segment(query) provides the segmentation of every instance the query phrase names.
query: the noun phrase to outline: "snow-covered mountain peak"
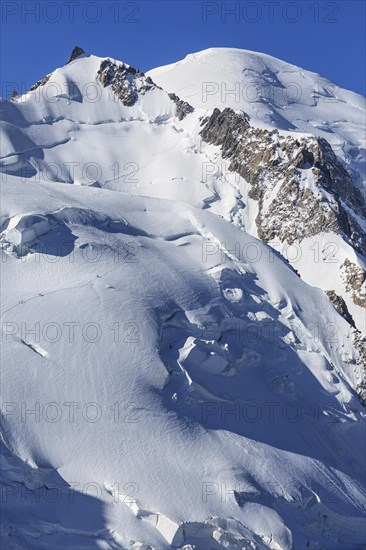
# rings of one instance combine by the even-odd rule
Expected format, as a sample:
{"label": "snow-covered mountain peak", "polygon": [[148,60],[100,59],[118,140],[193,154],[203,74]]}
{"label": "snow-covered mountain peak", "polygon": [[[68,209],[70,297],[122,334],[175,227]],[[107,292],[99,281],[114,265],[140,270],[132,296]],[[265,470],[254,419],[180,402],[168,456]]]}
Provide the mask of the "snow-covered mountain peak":
{"label": "snow-covered mountain peak", "polygon": [[[166,90],[172,86],[181,92],[182,97],[190,97],[192,105],[203,108],[214,107],[228,107],[243,109],[245,105],[257,103],[268,103],[279,108],[296,104],[311,107],[315,107],[324,100],[334,104],[337,100],[364,111],[365,107],[364,98],[354,92],[343,89],[320,75],[269,55],[262,53],[233,48],[211,48],[199,52],[190,54],[180,61],[148,71],[158,84],[165,83]],[[288,129],[293,129],[297,126],[290,119],[287,123]],[[253,116],[260,117],[262,113],[252,108]],[[209,87],[209,83],[218,85],[219,89]],[[193,72],[197,80],[194,82],[191,77]],[[299,113],[299,122],[302,114]]]}
{"label": "snow-covered mountain peak", "polygon": [[[40,118],[45,121],[58,120],[66,117],[80,123],[97,124],[107,121],[120,121],[124,119],[142,119],[163,121],[171,117],[183,118],[187,113],[193,110],[189,105],[174,94],[169,94],[153,82],[151,78],[130,65],[112,58],[103,58],[85,53],[83,49],[76,46],[66,64],[47,75],[34,84],[26,94],[12,98],[12,103],[17,106],[21,104],[27,112],[27,119],[32,123],[40,123]],[[13,109],[12,121],[16,116],[17,109]]]}
{"label": "snow-covered mountain peak", "polygon": [[[365,538],[364,440],[366,391],[365,287],[364,204],[360,191],[361,134],[356,94],[340,90],[330,109],[325,94],[313,95],[317,76],[265,55],[234,49],[213,49],[188,56],[184,61],[146,74],[116,59],[91,55],[76,47],[67,63],[42,79],[23,96],[1,103],[1,188],[0,251],[2,255],[3,395],[1,445],[4,458],[3,547],[34,550],[65,549],[65,538],[72,549],[139,550],[291,550],[298,549],[351,550],[362,549]],[[261,92],[257,99],[244,97],[240,83],[255,83]],[[291,81],[300,86],[302,96],[289,101]],[[20,521],[14,528],[14,508]]]}
{"label": "snow-covered mountain peak", "polygon": [[[187,56],[183,61],[145,74],[124,62],[87,54],[77,45],[64,66],[57,69],[40,81],[25,95],[3,103],[1,170],[6,173],[81,185],[91,185],[155,197],[183,200],[195,206],[207,208],[269,242],[280,236],[286,246],[333,232],[337,235],[336,247],[347,250],[340,257],[342,268],[335,278],[334,270],[320,281],[306,265],[300,270],[306,280],[345,300],[357,326],[365,331],[364,311],[359,309],[365,302],[365,280],[355,282],[351,273],[364,273],[364,260],[356,253],[364,251],[365,202],[361,168],[363,161],[360,110],[350,99],[352,93],[342,90],[336,92],[341,104],[323,96],[315,101],[316,75],[264,54],[235,49],[215,48]],[[238,111],[246,114],[247,122],[241,136],[234,133]],[[289,101],[289,93],[294,87],[299,91],[296,101]],[[210,117],[210,130],[202,130],[202,122]],[[248,89],[259,91],[256,99],[247,96]],[[281,116],[268,123],[269,111]],[[331,84],[324,79],[320,79],[324,88]],[[309,226],[306,222],[310,215],[313,221]],[[211,150],[208,143],[221,149]],[[229,170],[224,169],[228,159]]]}
{"label": "snow-covered mountain peak", "polygon": [[229,107],[235,110],[243,110],[248,114],[255,125],[303,133],[315,134],[326,139],[354,173],[356,184],[365,187],[365,137],[364,133],[365,107],[365,98],[351,91],[346,90],[322,76],[266,54],[231,48],[212,48],[189,55],[181,61],[151,70],[147,73],[159,85],[168,91],[174,92],[182,99],[187,101],[195,107],[211,110],[216,107],[222,108]]}

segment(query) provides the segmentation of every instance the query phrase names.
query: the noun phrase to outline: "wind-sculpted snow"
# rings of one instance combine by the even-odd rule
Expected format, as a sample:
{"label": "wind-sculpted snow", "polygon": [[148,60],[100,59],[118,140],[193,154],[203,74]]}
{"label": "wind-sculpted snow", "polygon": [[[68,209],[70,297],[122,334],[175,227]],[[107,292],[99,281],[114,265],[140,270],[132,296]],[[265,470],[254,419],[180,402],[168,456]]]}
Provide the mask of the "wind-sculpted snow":
{"label": "wind-sculpted snow", "polygon": [[[0,240],[2,259],[2,389],[1,420],[3,487],[1,541],[4,549],[48,550],[52,549],[197,550],[362,550],[365,538],[365,368],[365,341],[360,331],[365,282],[363,257],[356,250],[356,234],[335,221],[331,232],[310,230],[305,215],[292,236],[301,242],[302,255],[298,263],[288,261],[267,233],[274,219],[268,215],[270,200],[278,199],[280,166],[273,170],[269,142],[283,153],[282,166],[293,172],[300,191],[307,188],[317,201],[313,208],[338,204],[342,215],[358,226],[363,222],[351,173],[331,149],[319,150],[319,159],[333,162],[335,188],[318,185],[308,172],[306,147],[316,150],[317,138],[282,129],[270,134],[263,117],[263,104],[257,106],[257,130],[253,109],[245,119],[234,112],[221,122],[218,140],[201,134],[213,111],[170,85],[159,89],[162,70],[156,70],[157,83],[136,69],[110,58],[96,58],[76,48],[65,66],[49,74],[23,96],[2,103],[3,120]],[[246,134],[259,159],[261,205],[253,195],[253,158],[241,165],[232,131]],[[259,73],[279,89],[286,82],[288,65],[273,59]],[[275,222],[276,232],[289,231],[290,209],[305,207],[295,196]],[[212,53],[203,53],[176,65],[178,82],[181,68],[198,65],[203,77]],[[232,66],[244,59],[256,72],[266,55],[233,52]],[[295,125],[294,108],[281,104],[276,116],[278,126]],[[341,273],[324,259],[331,243],[336,244]],[[354,114],[355,95],[341,90],[348,111]],[[350,141],[357,123],[349,116]],[[331,121],[316,110],[313,120]],[[255,221],[261,217],[262,235]]]}
{"label": "wind-sculpted snow", "polygon": [[[354,389],[360,373],[350,327],[320,291],[306,285],[268,246],[213,214],[178,202],[136,197],[108,190],[19,181],[11,176],[3,186],[4,251],[3,264],[7,274],[2,294],[3,362],[3,431],[6,445],[5,514],[2,538],[7,549],[27,543],[27,548],[63,548],[66,536],[74,548],[140,548],[138,541],[158,550],[171,547],[274,549],[306,548],[307,540],[333,550],[362,547],[365,493],[362,487],[364,412]],[[51,230],[27,241],[27,252],[21,256],[7,244],[12,220],[34,220],[35,226],[42,217],[50,221]],[[19,527],[11,527],[13,509],[17,504],[20,515]],[[260,262],[247,259],[253,246],[261,256]],[[321,333],[315,338],[309,326],[318,322]],[[33,522],[29,523],[29,503],[33,497]],[[24,476],[34,481],[23,485]]]}

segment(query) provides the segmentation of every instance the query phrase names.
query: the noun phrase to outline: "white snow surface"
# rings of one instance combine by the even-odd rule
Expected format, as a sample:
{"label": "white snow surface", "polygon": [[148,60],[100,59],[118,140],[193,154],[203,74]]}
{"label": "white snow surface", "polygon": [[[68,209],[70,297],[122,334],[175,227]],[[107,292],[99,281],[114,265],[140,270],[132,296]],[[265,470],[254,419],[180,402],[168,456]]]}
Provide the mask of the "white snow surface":
{"label": "white snow surface", "polygon": [[344,160],[349,169],[353,170],[360,187],[365,189],[365,167],[366,153],[365,130],[365,98],[358,94],[342,88],[320,75],[283,61],[266,54],[234,48],[212,48],[189,55],[181,61],[151,70],[147,74],[159,85],[169,92],[173,92],[197,108],[208,109],[230,107],[235,110],[243,110],[250,116],[254,125],[312,134],[325,138],[332,146],[338,156]]}
{"label": "white snow surface", "polygon": [[[252,52],[216,49],[189,56],[183,62],[150,72],[159,87],[145,92],[133,107],[126,107],[96,81],[101,58],[86,55],[53,72],[47,84],[15,101],[3,102],[4,122],[1,227],[2,261],[2,410],[3,490],[1,541],[5,549],[49,550],[78,549],[164,550],[170,548],[205,550],[235,549],[256,550],[351,550],[365,548],[365,410],[354,390],[363,377],[353,342],[353,329],[336,311],[314,279],[309,287],[280,255],[256,238],[252,211],[237,215],[246,183],[226,173],[215,148],[201,147],[198,136],[200,115],[220,103],[200,104],[200,79],[213,78],[214,56],[222,75],[261,70],[267,79],[310,78],[311,72],[290,73],[289,64]],[[330,112],[304,97],[304,111],[286,104],[277,108],[295,129],[273,118],[283,130],[310,132],[311,120],[331,125]],[[360,97],[344,90],[339,92],[344,110],[334,139],[347,139],[349,151],[358,148]],[[174,104],[164,90],[175,93],[198,108],[179,122]],[[270,123],[262,100],[248,113],[264,125]],[[93,102],[85,91],[91,82],[99,100]],[[96,162],[95,176],[85,175],[85,165]],[[358,170],[362,152],[354,156],[354,170]],[[314,112],[305,125],[306,109]],[[114,178],[115,162],[119,167],[119,177]]]}

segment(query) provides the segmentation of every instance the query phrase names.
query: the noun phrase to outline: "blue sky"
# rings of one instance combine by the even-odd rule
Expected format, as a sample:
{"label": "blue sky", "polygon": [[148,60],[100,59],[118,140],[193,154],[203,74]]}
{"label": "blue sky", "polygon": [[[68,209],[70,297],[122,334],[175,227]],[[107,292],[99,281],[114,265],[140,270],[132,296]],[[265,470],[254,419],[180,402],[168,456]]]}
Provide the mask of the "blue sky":
{"label": "blue sky", "polygon": [[361,0],[332,1],[324,0],[302,0],[294,1],[280,0],[228,1],[127,1],[109,0],[101,1],[75,0],[11,1],[3,0],[1,6],[2,26],[1,49],[2,83],[12,83],[22,92],[44,75],[65,63],[74,45],[79,45],[89,52],[101,56],[110,56],[124,61],[145,71],[151,68],[176,61],[190,53],[210,47],[234,47],[264,52],[321,74],[341,86],[365,94],[365,2]]}

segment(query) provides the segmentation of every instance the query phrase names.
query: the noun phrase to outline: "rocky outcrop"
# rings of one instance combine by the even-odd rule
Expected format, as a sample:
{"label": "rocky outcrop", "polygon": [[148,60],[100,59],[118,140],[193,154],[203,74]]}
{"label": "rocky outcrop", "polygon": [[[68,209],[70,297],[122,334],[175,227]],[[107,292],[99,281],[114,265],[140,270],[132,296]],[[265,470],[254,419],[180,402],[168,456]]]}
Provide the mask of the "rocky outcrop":
{"label": "rocky outcrop", "polygon": [[110,86],[114,93],[125,106],[132,106],[137,102],[139,93],[143,94],[154,87],[152,80],[137,69],[123,64],[117,64],[108,59],[102,60],[102,62],[98,71],[98,79],[102,86],[105,87]]}
{"label": "rocky outcrop", "polygon": [[180,99],[177,95],[173,93],[169,93],[168,95],[171,100],[175,103],[177,108],[176,113],[177,119],[181,120],[188,114],[194,111],[194,108],[187,102]]}
{"label": "rocky outcrop", "polygon": [[47,75],[41,79],[34,84],[29,90],[29,92],[33,91],[40,87],[40,86],[44,86],[49,80],[51,75]]}
{"label": "rocky outcrop", "polygon": [[200,133],[203,141],[222,147],[222,157],[230,160],[229,169],[240,174],[251,186],[249,197],[258,201],[259,209],[256,221],[259,238],[268,241],[275,239],[291,244],[323,232],[331,232],[340,233],[359,252],[366,254],[366,234],[359,224],[359,218],[363,216],[366,205],[361,193],[353,184],[350,176],[334,153],[329,143],[314,136],[300,136],[282,135],[277,131],[252,127],[246,114],[239,114],[228,108],[221,111],[216,108],[210,117],[204,119],[201,124],[203,127]]}
{"label": "rocky outcrop", "polygon": [[342,276],[346,286],[346,290],[351,293],[353,301],[356,305],[366,308],[366,274],[364,270],[359,266],[347,259],[346,259],[341,266]]}
{"label": "rocky outcrop", "polygon": [[[232,109],[228,108],[221,111],[216,107],[211,116],[203,119],[201,125],[203,128],[200,133],[203,140],[207,142],[222,146],[223,157],[231,159],[233,164],[235,154],[239,152],[239,142],[242,137],[250,127],[248,119],[244,113],[241,115],[236,114]],[[239,165],[232,165],[238,172]]]}
{"label": "rocky outcrop", "polygon": [[353,338],[353,344],[356,350],[357,354],[357,363],[361,366],[362,372],[361,380],[357,383],[356,390],[360,398],[362,404],[366,407],[366,338],[358,331],[354,331]]}
{"label": "rocky outcrop", "polygon": [[350,325],[354,328],[355,328],[355,324],[353,319],[351,315],[348,310],[347,306],[344,300],[341,296],[337,295],[334,290],[328,290],[330,291],[326,291],[326,293],[330,301],[331,301],[335,308]]}
{"label": "rocky outcrop", "polygon": [[68,64],[70,63],[79,57],[85,54],[85,52],[81,47],[77,46],[75,46],[71,53],[71,54],[66,64]]}
{"label": "rocky outcrop", "polygon": [[[98,79],[103,87],[109,86],[119,100],[126,106],[133,106],[137,102],[139,95],[143,95],[150,90],[155,88],[163,90],[153,82],[151,78],[147,76],[138,69],[124,64],[117,64],[109,59],[102,60],[102,62],[98,71]],[[186,115],[194,110],[190,104],[182,100],[176,94],[167,94],[171,100],[176,104],[176,116],[181,121]]]}

